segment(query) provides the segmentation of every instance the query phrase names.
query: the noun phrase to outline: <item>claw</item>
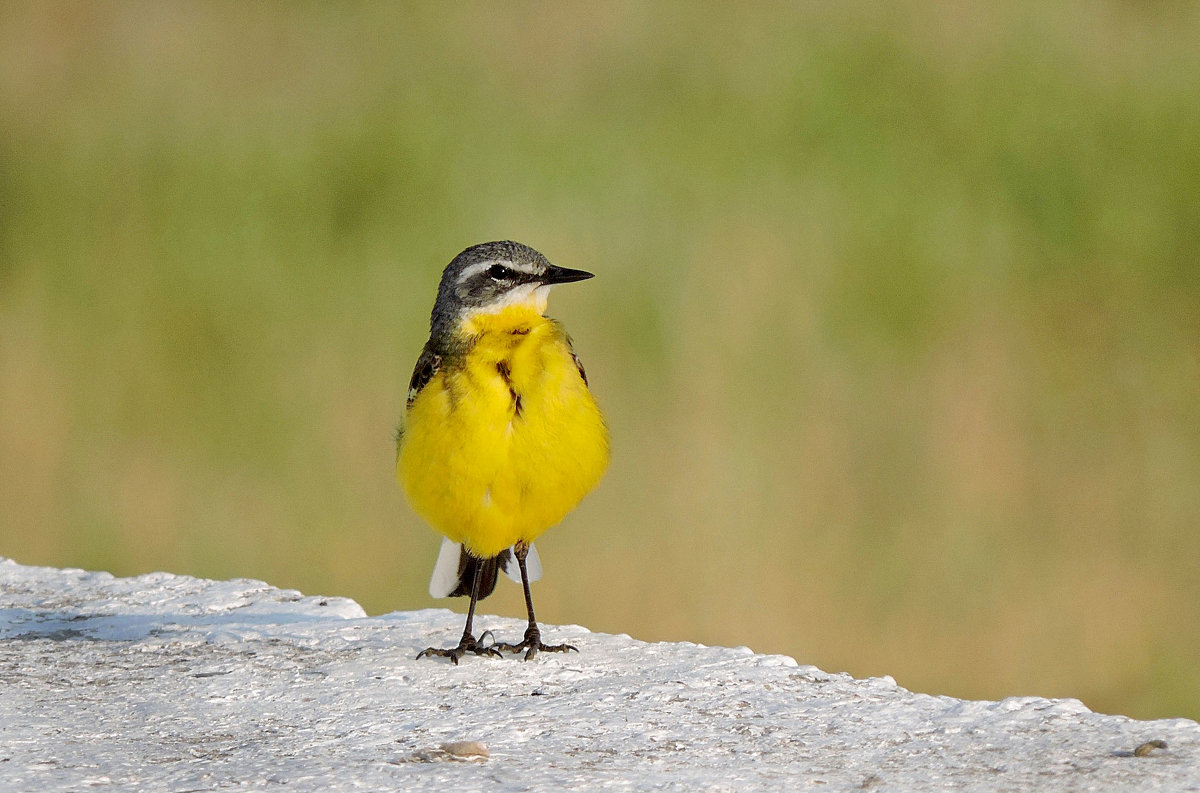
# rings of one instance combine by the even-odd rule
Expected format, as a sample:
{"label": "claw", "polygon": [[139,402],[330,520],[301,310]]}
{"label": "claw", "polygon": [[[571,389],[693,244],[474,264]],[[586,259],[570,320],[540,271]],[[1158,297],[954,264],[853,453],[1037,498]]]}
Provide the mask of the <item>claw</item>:
{"label": "claw", "polygon": [[443,657],[448,658],[456,665],[463,656],[470,653],[480,656],[488,656],[503,657],[495,644],[484,644],[466,635],[457,647],[444,649],[430,647],[423,650],[416,656],[417,660],[427,657]]}
{"label": "claw", "polygon": [[550,645],[543,644],[540,639],[540,630],[535,626],[530,626],[525,633],[523,641],[515,644],[507,643],[498,643],[491,646],[495,649],[516,653],[525,650],[524,660],[528,661],[533,659],[540,652],[560,652],[579,651],[576,647],[568,644]]}

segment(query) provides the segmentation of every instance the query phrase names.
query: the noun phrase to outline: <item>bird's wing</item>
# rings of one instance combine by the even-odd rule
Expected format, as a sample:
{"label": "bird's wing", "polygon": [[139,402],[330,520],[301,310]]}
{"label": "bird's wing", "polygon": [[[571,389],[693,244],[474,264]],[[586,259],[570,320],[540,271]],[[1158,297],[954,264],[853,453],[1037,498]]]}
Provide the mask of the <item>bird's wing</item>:
{"label": "bird's wing", "polygon": [[581,378],[586,386],[588,384],[588,380],[584,366],[579,356],[575,353],[571,339],[567,337],[566,342],[572,358]]}
{"label": "bird's wing", "polygon": [[420,392],[429,382],[439,370],[442,358],[427,344],[424,348],[416,363],[411,379],[406,404],[410,408]]}

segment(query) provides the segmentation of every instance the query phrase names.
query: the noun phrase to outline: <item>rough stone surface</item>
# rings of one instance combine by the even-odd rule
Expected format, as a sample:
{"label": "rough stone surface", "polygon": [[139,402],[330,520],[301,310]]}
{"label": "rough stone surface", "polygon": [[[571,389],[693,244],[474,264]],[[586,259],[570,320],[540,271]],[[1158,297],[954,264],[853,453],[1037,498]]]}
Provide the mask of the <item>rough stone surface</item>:
{"label": "rough stone surface", "polygon": [[[211,581],[160,573],[124,579],[105,574],[0,563],[0,791],[287,789],[291,791],[605,789],[624,790],[1200,790],[1200,724],[1187,720],[1142,721],[1093,713],[1077,701],[1019,697],[989,703],[910,693],[887,678],[860,680],[799,665],[791,658],[689,644],[651,644],[571,626],[547,627],[546,641],[575,643],[579,654],[541,656],[534,661],[468,657],[457,667],[442,659],[413,659],[421,648],[456,642],[462,617],[442,609],[369,616],[348,599],[308,597],[251,580]],[[482,625],[505,639],[520,637],[523,621],[483,616]]]}

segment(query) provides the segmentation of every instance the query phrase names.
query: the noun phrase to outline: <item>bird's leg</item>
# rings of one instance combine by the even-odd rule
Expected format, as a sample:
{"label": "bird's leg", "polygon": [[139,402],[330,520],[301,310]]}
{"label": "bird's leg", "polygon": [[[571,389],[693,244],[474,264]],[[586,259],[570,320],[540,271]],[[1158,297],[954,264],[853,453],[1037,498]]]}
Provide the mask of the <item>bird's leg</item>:
{"label": "bird's leg", "polygon": [[419,653],[417,659],[430,656],[447,657],[456,665],[461,657],[469,652],[478,655],[493,655],[501,658],[499,650],[493,645],[481,645],[474,637],[472,631],[472,625],[478,594],[482,564],[477,562],[473,578],[470,603],[463,634],[458,647],[443,649],[429,647]]}
{"label": "bird's leg", "polygon": [[553,645],[546,645],[541,642],[540,631],[536,622],[532,601],[530,587],[526,565],[526,560],[529,549],[529,544],[523,541],[517,543],[514,547],[514,552],[520,568],[529,621],[523,640],[518,644],[499,643],[493,646],[497,649],[518,653],[525,649],[525,660],[531,660],[539,651],[550,652],[560,652],[577,651],[576,647],[567,644]]}

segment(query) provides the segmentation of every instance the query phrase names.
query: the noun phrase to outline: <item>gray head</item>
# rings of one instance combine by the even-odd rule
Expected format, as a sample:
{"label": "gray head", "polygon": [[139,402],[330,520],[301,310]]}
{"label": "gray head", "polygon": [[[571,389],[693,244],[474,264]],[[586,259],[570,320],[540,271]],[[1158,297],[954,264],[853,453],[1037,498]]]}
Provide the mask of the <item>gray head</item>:
{"label": "gray head", "polygon": [[511,241],[487,242],[468,248],[455,257],[443,272],[431,319],[431,327],[435,335],[452,331],[465,318],[474,313],[497,311],[507,306],[534,301],[544,304],[546,294],[552,285],[582,280],[592,277],[591,273],[559,267],[551,264],[542,254],[527,246]]}

